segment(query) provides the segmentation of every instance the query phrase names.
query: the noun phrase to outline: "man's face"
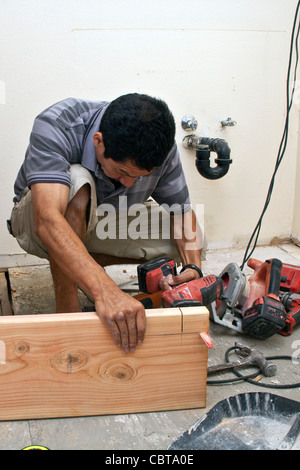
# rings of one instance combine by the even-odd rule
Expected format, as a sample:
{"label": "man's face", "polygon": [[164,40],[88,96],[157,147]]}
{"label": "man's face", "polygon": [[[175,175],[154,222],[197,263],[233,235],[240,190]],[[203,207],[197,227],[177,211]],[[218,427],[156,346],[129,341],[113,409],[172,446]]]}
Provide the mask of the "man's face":
{"label": "man's face", "polygon": [[[123,185],[129,188],[133,185],[137,177],[142,176],[146,176],[152,173],[150,172],[144,169],[141,169],[135,165],[136,164],[129,159],[124,162],[117,162],[110,158],[105,158],[104,154],[105,148],[103,143],[102,136],[100,132],[99,132],[94,135],[94,141],[96,152],[96,156],[97,160],[106,176],[114,180],[119,182]],[[100,138],[99,133],[101,136]]]}

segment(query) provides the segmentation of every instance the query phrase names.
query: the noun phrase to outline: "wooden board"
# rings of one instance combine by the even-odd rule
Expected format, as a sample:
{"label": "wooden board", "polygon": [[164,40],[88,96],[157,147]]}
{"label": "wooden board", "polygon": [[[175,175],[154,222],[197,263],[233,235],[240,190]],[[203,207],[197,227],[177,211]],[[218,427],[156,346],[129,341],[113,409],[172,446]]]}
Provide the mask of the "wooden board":
{"label": "wooden board", "polygon": [[[137,348],[136,353],[126,354],[115,346],[107,329],[95,313],[54,314],[0,317],[0,420],[30,419],[39,418],[116,414],[205,407],[206,391],[207,349],[196,330],[192,331],[191,322],[203,331],[208,331],[209,321],[207,308],[199,307],[196,313],[194,309],[167,309],[147,310],[147,333],[143,344]],[[186,334],[184,330],[185,324],[190,325]]]}

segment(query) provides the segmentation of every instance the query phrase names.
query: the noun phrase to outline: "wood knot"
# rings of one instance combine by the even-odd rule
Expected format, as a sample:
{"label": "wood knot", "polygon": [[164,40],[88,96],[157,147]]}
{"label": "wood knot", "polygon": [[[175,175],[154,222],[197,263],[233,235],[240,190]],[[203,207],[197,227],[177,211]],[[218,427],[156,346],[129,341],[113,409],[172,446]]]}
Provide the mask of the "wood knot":
{"label": "wood knot", "polygon": [[28,344],[25,342],[17,342],[15,346],[15,354],[19,357],[23,356],[25,353],[29,352],[30,349],[29,344]]}
{"label": "wood knot", "polygon": [[86,364],[88,359],[88,354],[82,350],[77,349],[75,350],[67,350],[54,356],[50,362],[52,367],[62,372],[70,374],[70,373],[74,373],[78,371],[83,368]]}
{"label": "wood knot", "polygon": [[102,379],[112,382],[116,383],[126,383],[134,381],[137,375],[137,371],[131,367],[127,364],[123,363],[119,363],[109,362],[110,363],[105,363],[101,365],[98,372]]}

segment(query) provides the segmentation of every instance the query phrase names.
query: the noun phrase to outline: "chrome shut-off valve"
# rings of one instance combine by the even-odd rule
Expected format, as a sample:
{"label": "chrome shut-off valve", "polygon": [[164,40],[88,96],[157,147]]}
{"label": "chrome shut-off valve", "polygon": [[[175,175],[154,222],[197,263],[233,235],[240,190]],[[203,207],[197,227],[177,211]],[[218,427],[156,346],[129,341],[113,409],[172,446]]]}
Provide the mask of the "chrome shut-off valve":
{"label": "chrome shut-off valve", "polygon": [[192,131],[196,130],[198,126],[198,122],[194,116],[190,115],[185,115],[182,119],[181,124],[183,129],[186,130],[192,130]]}

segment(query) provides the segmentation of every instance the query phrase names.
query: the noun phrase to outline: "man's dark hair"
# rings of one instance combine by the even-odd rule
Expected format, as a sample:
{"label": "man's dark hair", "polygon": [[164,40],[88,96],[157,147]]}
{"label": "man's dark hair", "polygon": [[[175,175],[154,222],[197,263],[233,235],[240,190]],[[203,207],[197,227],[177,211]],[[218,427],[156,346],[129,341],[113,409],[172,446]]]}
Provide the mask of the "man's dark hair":
{"label": "man's dark hair", "polygon": [[133,93],[121,96],[110,103],[102,118],[99,131],[102,132],[105,151],[104,158],[110,158],[116,161],[124,161],[128,159],[132,160],[137,167],[150,171],[154,168],[162,164],[174,143],[175,135],[175,125],[174,118],[168,107],[164,101],[142,94]]}

